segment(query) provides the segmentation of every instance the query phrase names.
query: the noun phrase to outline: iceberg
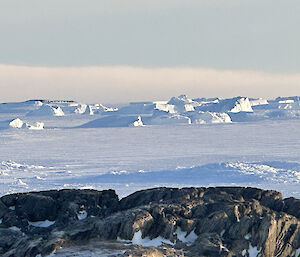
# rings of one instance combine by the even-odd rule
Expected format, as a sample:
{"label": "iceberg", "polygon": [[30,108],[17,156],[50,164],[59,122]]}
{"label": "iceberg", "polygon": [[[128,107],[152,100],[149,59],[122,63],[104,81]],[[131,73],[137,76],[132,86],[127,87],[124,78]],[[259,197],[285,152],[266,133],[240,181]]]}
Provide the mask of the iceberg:
{"label": "iceberg", "polygon": [[26,114],[26,116],[64,116],[64,112],[63,111],[59,106],[51,106],[47,104],[43,104],[41,107]]}
{"label": "iceberg", "polygon": [[197,107],[196,106],[196,110],[212,112],[228,112],[232,113],[245,112],[253,112],[253,111],[249,98],[245,97],[234,97],[236,98],[224,99],[220,100],[217,102],[203,104]]}
{"label": "iceberg", "polygon": [[126,127],[135,126],[133,127],[139,126],[143,126],[143,124],[142,120],[140,116],[125,116],[115,115],[111,115],[109,116],[103,117],[93,120],[82,125],[77,128],[96,128],[115,127]]}
{"label": "iceberg", "polygon": [[192,121],[192,123],[199,124],[205,124],[222,123],[231,123],[232,121],[230,117],[227,113],[206,112],[203,112],[199,111],[192,114],[190,117]]}

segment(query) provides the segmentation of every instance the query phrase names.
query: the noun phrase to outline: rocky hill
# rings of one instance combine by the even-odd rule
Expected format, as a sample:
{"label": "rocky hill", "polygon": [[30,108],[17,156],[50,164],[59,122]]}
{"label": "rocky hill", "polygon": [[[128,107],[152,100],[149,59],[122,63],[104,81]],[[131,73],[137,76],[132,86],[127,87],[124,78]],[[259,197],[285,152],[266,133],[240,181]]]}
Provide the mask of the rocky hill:
{"label": "rocky hill", "polygon": [[120,200],[113,190],[100,191],[92,190],[58,190],[13,194],[0,197],[0,255],[5,257],[10,256],[46,256],[51,254],[59,256],[59,248],[64,249],[83,244],[104,249],[115,250],[122,252],[113,256],[244,256],[279,257],[294,256],[298,257],[300,253],[300,200],[293,198],[283,199],[281,193],[274,191],[266,191],[254,188],[232,187],[217,187],[213,188],[156,188],[136,192]]}

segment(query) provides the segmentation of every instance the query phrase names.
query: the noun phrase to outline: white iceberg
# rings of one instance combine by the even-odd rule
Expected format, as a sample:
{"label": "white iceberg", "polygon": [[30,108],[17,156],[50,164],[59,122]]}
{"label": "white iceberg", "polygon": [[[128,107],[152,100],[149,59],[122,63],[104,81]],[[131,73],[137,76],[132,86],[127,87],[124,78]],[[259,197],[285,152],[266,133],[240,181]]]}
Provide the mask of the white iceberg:
{"label": "white iceberg", "polygon": [[89,122],[78,127],[81,128],[96,128],[115,127],[122,127],[139,126],[143,126],[143,122],[140,116],[124,116],[116,115],[112,115],[110,116],[102,117]]}
{"label": "white iceberg", "polygon": [[188,98],[187,97],[186,95],[181,95],[177,97],[172,97],[168,102],[169,105],[173,105],[176,112],[181,113],[195,111],[194,106],[198,106],[199,104]]}
{"label": "white iceberg", "polygon": [[268,105],[269,103],[267,99],[259,98],[251,98],[253,99],[249,99],[250,104],[253,108],[253,106]]}
{"label": "white iceberg", "polygon": [[146,125],[174,125],[179,124],[177,125],[184,124],[190,124],[192,123],[190,118],[186,116],[178,114],[166,113],[168,112],[161,111],[157,111],[151,116],[153,117],[148,118],[146,122]]}
{"label": "white iceberg", "polygon": [[42,122],[36,122],[34,125],[26,124],[27,128],[31,130],[40,130],[44,129],[44,123]]}
{"label": "white iceberg", "polygon": [[64,116],[64,112],[63,111],[59,106],[51,106],[47,104],[43,104],[41,107],[26,114],[26,116]]}
{"label": "white iceberg", "polygon": [[192,123],[199,124],[207,124],[224,123],[231,123],[232,121],[230,117],[227,113],[206,112],[202,112],[200,111],[196,113],[193,113],[191,117],[192,121]]}
{"label": "white iceberg", "polygon": [[236,98],[225,99],[219,100],[219,101],[215,103],[211,103],[203,104],[197,107],[196,108],[196,109],[201,111],[216,112],[220,112],[222,113],[227,112],[231,113],[248,112],[253,112],[253,111],[249,98],[245,97],[234,97]]}
{"label": "white iceberg", "polygon": [[40,130],[44,129],[44,123],[42,122],[37,122],[33,125],[30,124],[25,122],[18,118],[16,118],[8,123],[8,127],[20,129],[24,129],[26,128],[32,130]]}
{"label": "white iceberg", "polygon": [[138,116],[137,120],[132,123],[131,126],[135,127],[144,126],[144,125],[142,121],[141,116]]}
{"label": "white iceberg", "polygon": [[13,128],[20,128],[18,129],[26,127],[26,125],[21,119],[17,118],[9,122],[9,126]]}

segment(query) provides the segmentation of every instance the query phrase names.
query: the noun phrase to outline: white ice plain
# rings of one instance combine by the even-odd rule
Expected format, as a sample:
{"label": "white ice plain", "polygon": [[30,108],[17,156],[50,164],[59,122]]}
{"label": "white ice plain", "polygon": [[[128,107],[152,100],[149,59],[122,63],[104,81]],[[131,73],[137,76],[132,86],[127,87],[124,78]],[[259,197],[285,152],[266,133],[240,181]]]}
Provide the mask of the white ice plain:
{"label": "white ice plain", "polygon": [[219,185],[238,186],[252,186],[281,191],[284,196],[300,197],[300,135],[299,131],[300,119],[299,97],[281,98],[270,100],[240,97],[229,99],[190,99],[184,95],[165,101],[133,103],[123,107],[106,107],[100,104],[85,104],[72,101],[59,101],[33,100],[20,103],[0,104],[0,195],[17,192],[67,188],[92,188],[100,190],[111,188],[116,189],[118,194],[124,196],[136,190],[157,186],[215,186]]}

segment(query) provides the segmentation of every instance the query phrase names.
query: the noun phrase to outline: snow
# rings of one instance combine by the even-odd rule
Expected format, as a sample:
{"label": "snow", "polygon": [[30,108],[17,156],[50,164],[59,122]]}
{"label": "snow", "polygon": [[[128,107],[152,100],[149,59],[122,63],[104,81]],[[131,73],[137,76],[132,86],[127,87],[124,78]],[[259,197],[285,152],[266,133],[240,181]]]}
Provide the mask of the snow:
{"label": "snow", "polygon": [[244,238],[247,240],[249,240],[251,238],[251,234],[247,234]]}
{"label": "snow", "polygon": [[13,231],[20,232],[21,230],[21,229],[15,226],[10,227],[8,228]]}
{"label": "snow", "polygon": [[82,220],[86,219],[88,215],[86,211],[84,210],[82,210],[78,212],[77,216],[78,220]]}
{"label": "snow", "polygon": [[260,251],[258,248],[259,247],[253,247],[250,243],[248,253],[249,253],[249,257],[257,257],[259,255]]}
{"label": "snow", "polygon": [[[37,190],[65,188],[88,188],[101,189],[114,188],[123,196],[136,190],[156,186],[202,186],[231,185],[252,186],[282,191],[284,196],[300,196],[299,186],[300,180],[300,138],[299,133],[300,111],[296,109],[300,102],[298,97],[268,100],[268,104],[262,105],[263,100],[240,97],[229,99],[214,98],[210,99],[202,98],[192,100],[183,95],[168,101],[146,102],[134,103],[130,105],[135,115],[121,114],[116,108],[106,109],[102,104],[83,104],[72,101],[57,101],[35,100],[18,103],[0,104],[0,125],[2,129],[0,135],[0,194]],[[26,114],[46,106],[50,110],[55,106],[59,107],[65,112],[64,116],[58,118],[52,114],[47,116],[31,116]],[[74,112],[77,108],[85,105],[94,111],[94,115],[80,115]],[[27,129],[10,128],[9,123],[17,119],[21,120]],[[293,109],[281,109],[279,101],[294,100]],[[179,113],[177,106],[192,105],[195,110]],[[253,112],[246,111],[247,101],[253,106]],[[167,111],[158,110],[157,106],[172,107]],[[132,128],[136,125],[143,125],[141,128]],[[42,123],[48,124],[43,130]],[[140,110],[148,114],[140,114]],[[173,107],[175,113],[170,112]]]}
{"label": "snow", "polygon": [[32,222],[28,221],[28,224],[35,227],[40,227],[44,228],[52,226],[55,222],[56,221],[43,220],[45,221],[40,221]]}
{"label": "snow", "polygon": [[[175,126],[147,126],[135,129],[131,128],[45,129],[32,133],[28,130],[3,130],[0,136],[0,194],[33,190],[42,190],[69,187],[79,188],[86,187],[100,190],[110,188],[116,189],[121,195],[125,195],[136,190],[156,186],[202,186],[231,185],[252,186],[282,191],[284,196],[300,196],[299,183],[300,161],[299,157],[300,145],[300,138],[298,129],[300,120],[251,123],[237,123],[213,125]],[[18,179],[27,184],[28,188],[18,184]],[[130,174],[113,175],[125,171]]]}
{"label": "snow", "polygon": [[186,243],[190,244],[194,243],[197,239],[199,237],[195,234],[194,230],[192,231],[188,234],[187,232],[183,232],[179,226],[176,230],[175,234],[176,234],[178,239],[183,242]]}
{"label": "snow", "polygon": [[27,186],[27,184],[20,179],[18,179],[17,182],[18,185],[21,186]]}
{"label": "snow", "polygon": [[156,237],[158,238],[151,239],[148,237],[142,238],[142,232],[140,231],[136,231],[131,241],[133,243],[131,244],[136,244],[148,247],[151,246],[157,247],[163,244],[163,243],[168,244],[174,245],[173,244],[170,240],[165,239],[161,237]]}
{"label": "snow", "polygon": [[[261,256],[260,255],[260,249],[259,251],[258,247],[254,247],[250,244],[249,245],[249,249],[247,250],[248,249],[244,249],[242,252],[242,256],[257,257]],[[248,255],[246,255],[247,253],[248,252]]]}

